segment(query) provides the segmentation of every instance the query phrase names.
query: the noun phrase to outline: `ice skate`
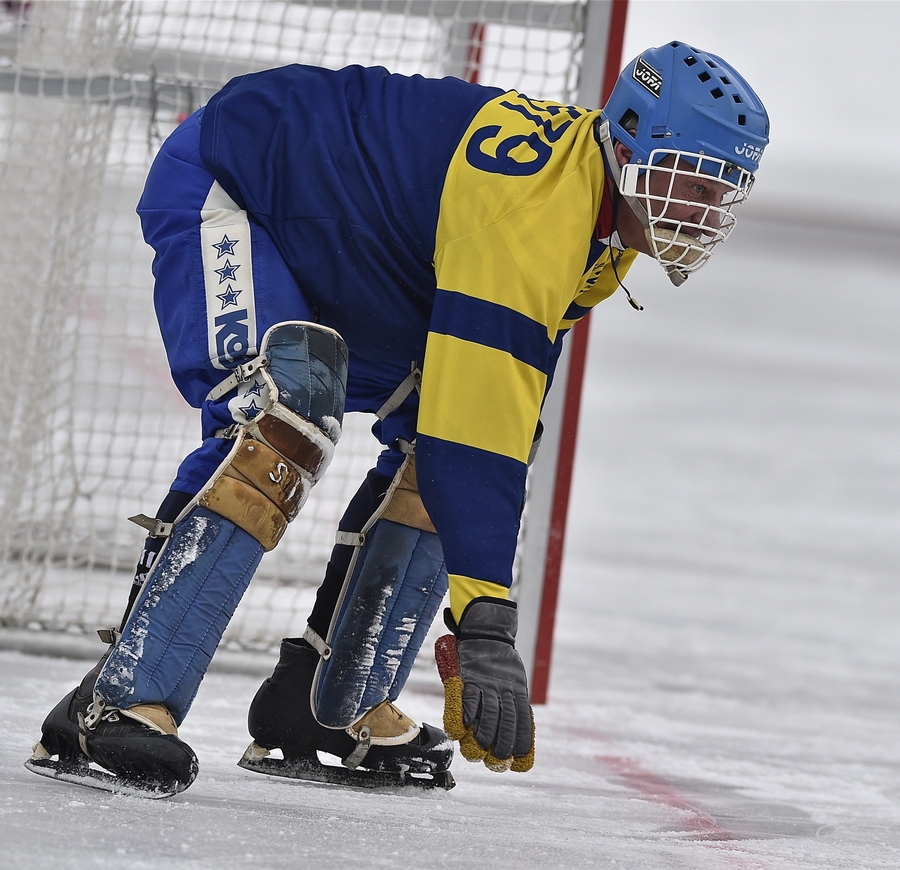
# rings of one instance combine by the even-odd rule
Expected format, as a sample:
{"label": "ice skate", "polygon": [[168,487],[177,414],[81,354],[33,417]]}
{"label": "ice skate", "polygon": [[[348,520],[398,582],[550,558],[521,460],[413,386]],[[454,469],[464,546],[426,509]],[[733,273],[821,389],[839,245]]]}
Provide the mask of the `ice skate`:
{"label": "ice skate", "polygon": [[[450,789],[455,785],[449,769],[453,754],[452,744],[441,729],[425,724],[420,727],[390,702],[381,703],[347,730],[326,728],[316,721],[310,708],[310,692],[319,654],[302,640],[289,639],[282,642],[280,659],[272,676],[263,683],[250,706],[248,725],[253,741],[238,764],[245,769],[277,776],[369,788],[413,786]],[[319,757],[319,751],[341,759],[341,766],[324,763]],[[282,758],[273,757],[270,750],[281,750]]]}
{"label": "ice skate", "polygon": [[97,711],[93,696],[93,687],[105,657],[84,678],[79,686],[63,698],[44,720],[41,736],[25,766],[39,775],[113,792],[134,794],[152,798],[169,797],[188,788],[198,773],[198,762],[192,749],[179,738],[170,715],[162,705],[143,705],[126,710],[110,708]]}

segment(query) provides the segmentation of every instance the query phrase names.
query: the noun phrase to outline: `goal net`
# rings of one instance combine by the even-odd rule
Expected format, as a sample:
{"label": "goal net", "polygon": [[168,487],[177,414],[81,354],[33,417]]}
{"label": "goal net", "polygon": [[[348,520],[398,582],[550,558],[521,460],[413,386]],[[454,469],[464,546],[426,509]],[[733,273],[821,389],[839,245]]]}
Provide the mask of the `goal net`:
{"label": "goal net", "polygon": [[[143,243],[134,209],[151,161],[163,138],[232,76],[294,61],[337,68],[352,63],[383,65],[394,72],[451,75],[571,103],[577,96],[588,0],[555,3],[520,0],[214,0],[144,0],[3,3],[0,16],[0,294],[6,327],[5,369],[8,389],[0,446],[0,624],[81,632],[118,621],[144,533],[123,518],[156,510],[181,458],[198,444],[198,414],[186,406],[172,385],[152,310],[151,250]],[[299,632],[331,547],[338,516],[378,454],[368,418],[350,414],[332,467],[277,549],[267,555],[225,638],[244,647],[269,646],[285,634]]]}

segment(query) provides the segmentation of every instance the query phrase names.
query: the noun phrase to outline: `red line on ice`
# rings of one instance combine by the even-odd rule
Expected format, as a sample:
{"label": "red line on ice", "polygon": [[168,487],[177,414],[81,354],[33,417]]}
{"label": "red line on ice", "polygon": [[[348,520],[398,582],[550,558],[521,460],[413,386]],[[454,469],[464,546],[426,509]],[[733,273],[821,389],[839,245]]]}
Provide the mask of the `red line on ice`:
{"label": "red line on ice", "polygon": [[678,825],[679,829],[697,835],[698,841],[717,850],[728,865],[749,870],[766,870],[766,864],[758,857],[750,854],[746,846],[737,845],[747,837],[730,831],[692,803],[690,799],[662,777],[647,769],[637,761],[615,752],[615,742],[594,731],[581,728],[565,727],[566,731],[580,739],[604,745],[611,751],[592,756],[641,797],[656,804],[674,809],[684,814]]}
{"label": "red line on ice", "polygon": [[734,867],[764,870],[765,866],[758,858],[747,853],[746,848],[737,847],[736,842],[745,838],[722,827],[711,817],[693,805],[689,799],[659,776],[649,771],[632,759],[616,755],[598,755],[594,757],[615,773],[618,778],[644,798],[653,802],[681,811],[687,815],[679,824],[689,832],[698,835],[699,840],[714,848],[721,843],[731,844],[727,852],[722,848],[720,853],[725,862]]}

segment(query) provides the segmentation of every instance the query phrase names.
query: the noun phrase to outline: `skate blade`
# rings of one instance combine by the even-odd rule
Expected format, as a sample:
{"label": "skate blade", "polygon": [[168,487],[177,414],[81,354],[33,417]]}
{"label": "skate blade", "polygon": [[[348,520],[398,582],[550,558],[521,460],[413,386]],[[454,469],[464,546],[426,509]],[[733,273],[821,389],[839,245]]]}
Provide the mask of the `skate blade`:
{"label": "skate blade", "polygon": [[311,782],[363,789],[394,789],[413,788],[450,790],[456,785],[450,771],[421,774],[397,771],[376,771],[359,768],[351,769],[325,764],[320,761],[315,751],[288,759],[272,757],[267,751],[252,742],[238,763],[241,768],[252,772]]}
{"label": "skate blade", "polygon": [[23,765],[33,773],[56,780],[117,794],[134,796],[146,799],[161,799],[173,796],[180,791],[173,787],[144,787],[121,779],[109,773],[84,765],[80,765],[48,758],[39,758],[31,757]]}

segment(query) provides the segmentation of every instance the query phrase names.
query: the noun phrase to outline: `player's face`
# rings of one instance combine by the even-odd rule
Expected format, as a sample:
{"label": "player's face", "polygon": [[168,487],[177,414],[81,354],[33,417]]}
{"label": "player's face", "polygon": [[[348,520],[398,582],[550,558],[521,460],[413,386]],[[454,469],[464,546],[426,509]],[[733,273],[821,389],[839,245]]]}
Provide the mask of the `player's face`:
{"label": "player's face", "polygon": [[721,210],[727,196],[733,193],[732,187],[698,171],[694,165],[680,157],[669,156],[646,172],[643,179],[643,185],[651,218],[655,218],[658,226],[698,238],[704,235],[714,235],[721,226]]}

